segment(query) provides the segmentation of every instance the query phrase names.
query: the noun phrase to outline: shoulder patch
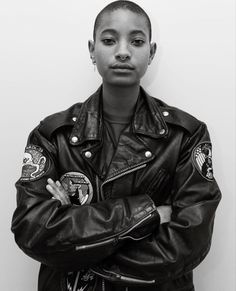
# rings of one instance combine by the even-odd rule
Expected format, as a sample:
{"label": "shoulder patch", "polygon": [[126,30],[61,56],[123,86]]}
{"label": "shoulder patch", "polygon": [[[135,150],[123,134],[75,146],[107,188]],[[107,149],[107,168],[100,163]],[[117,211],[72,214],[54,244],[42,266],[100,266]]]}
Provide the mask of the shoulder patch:
{"label": "shoulder patch", "polygon": [[212,146],[210,142],[205,142],[198,144],[193,150],[192,157],[193,163],[195,167],[201,175],[202,176],[206,179],[212,181],[213,179],[213,175],[212,156]]}
{"label": "shoulder patch", "polygon": [[20,180],[23,181],[32,181],[37,179],[41,177],[45,174],[49,167],[49,159],[42,148],[38,146],[30,144],[25,149],[24,157],[23,159],[22,172]]}

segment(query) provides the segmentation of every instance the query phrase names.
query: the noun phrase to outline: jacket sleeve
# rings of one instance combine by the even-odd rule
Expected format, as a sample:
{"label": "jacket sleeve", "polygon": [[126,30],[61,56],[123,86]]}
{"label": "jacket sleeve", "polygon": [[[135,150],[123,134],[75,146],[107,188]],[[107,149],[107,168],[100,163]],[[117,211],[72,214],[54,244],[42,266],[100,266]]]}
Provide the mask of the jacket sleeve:
{"label": "jacket sleeve", "polygon": [[[53,199],[46,189],[47,180],[49,177],[55,180],[58,179],[57,168],[57,153],[56,148],[53,144],[43,137],[37,127],[31,134],[29,138],[27,148],[31,147],[31,154],[34,150],[33,158],[36,159],[39,165],[37,175],[33,175],[31,171],[31,177],[27,172],[16,182],[17,194],[17,207],[14,213],[12,221],[12,230],[15,236],[15,239],[20,248],[29,256],[45,264],[55,268],[61,268],[69,270],[82,268],[96,264],[106,257],[110,255],[126,241],[125,237],[134,235],[139,240],[153,231],[153,225],[159,225],[159,215],[153,202],[148,196],[129,197],[120,199],[116,199],[92,204],[79,206],[75,205],[61,205],[60,201]],[[27,165],[26,170],[30,171],[36,162]]]}
{"label": "jacket sleeve", "polygon": [[[185,142],[176,168],[171,195],[172,211],[171,221],[166,224],[161,224],[159,228],[154,230],[152,236],[137,242],[129,242],[104,262],[102,266],[97,267],[94,271],[109,280],[114,281],[124,281],[131,284],[153,283],[156,284],[178,277],[196,267],[204,258],[209,250],[211,242],[213,227],[213,223],[217,206],[221,198],[221,194],[217,184],[210,172],[205,172],[200,168],[201,150],[204,145],[207,145],[209,151],[210,140],[206,125],[202,124],[195,133]],[[208,170],[213,169],[209,166]]]}

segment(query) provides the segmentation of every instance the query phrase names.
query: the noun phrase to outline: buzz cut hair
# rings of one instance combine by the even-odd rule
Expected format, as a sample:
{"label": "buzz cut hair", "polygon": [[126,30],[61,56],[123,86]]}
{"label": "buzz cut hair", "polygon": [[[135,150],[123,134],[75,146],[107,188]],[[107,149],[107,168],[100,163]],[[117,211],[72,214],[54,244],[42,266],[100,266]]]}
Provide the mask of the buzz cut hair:
{"label": "buzz cut hair", "polygon": [[152,31],[151,22],[149,17],[147,13],[137,4],[131,1],[118,0],[110,3],[101,10],[97,16],[94,23],[93,36],[94,42],[96,39],[96,33],[98,28],[102,21],[102,19],[105,13],[110,13],[115,11],[119,9],[129,10],[130,11],[144,17],[146,21],[148,27],[149,33],[149,41],[151,41],[152,35]]}

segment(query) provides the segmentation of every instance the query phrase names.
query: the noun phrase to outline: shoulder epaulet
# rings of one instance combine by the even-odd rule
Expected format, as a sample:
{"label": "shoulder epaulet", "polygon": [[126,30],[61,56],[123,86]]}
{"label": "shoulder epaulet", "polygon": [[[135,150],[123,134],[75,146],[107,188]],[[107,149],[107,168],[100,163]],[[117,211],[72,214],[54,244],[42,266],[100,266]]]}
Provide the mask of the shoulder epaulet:
{"label": "shoulder epaulet", "polygon": [[202,123],[202,122],[190,114],[186,112],[175,107],[169,106],[166,104],[162,102],[162,106],[161,104],[160,109],[161,110],[165,121],[167,123],[173,124],[181,127],[185,129],[191,134],[193,134]]}
{"label": "shoulder epaulet", "polygon": [[40,122],[39,131],[48,139],[50,139],[53,133],[56,130],[61,127],[66,126],[73,126],[76,120],[80,110],[82,103],[77,103],[66,110],[50,115]]}

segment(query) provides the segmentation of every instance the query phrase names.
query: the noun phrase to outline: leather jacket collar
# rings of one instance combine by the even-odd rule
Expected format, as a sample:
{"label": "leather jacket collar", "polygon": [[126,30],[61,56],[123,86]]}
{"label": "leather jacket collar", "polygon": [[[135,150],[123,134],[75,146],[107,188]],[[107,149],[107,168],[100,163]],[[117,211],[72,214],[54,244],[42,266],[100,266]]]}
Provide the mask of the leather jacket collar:
{"label": "leather jacket collar", "polygon": [[[102,86],[100,86],[98,90],[92,95],[83,103],[78,116],[76,122],[72,131],[70,141],[73,137],[77,137],[77,142],[70,142],[74,145],[78,145],[83,143],[86,141],[101,140],[102,136]],[[137,103],[136,108],[132,122],[133,133],[149,136],[153,138],[157,138],[166,136],[167,132],[167,125],[163,119],[162,114],[156,102],[154,102],[153,98],[146,93],[144,89],[140,86],[140,96]]]}

